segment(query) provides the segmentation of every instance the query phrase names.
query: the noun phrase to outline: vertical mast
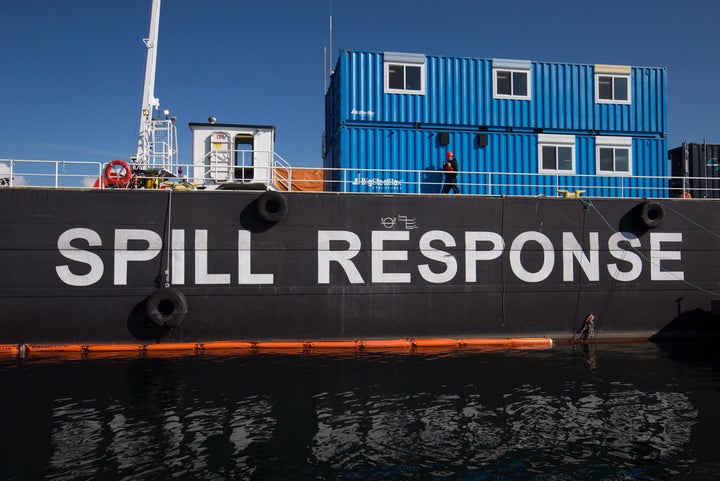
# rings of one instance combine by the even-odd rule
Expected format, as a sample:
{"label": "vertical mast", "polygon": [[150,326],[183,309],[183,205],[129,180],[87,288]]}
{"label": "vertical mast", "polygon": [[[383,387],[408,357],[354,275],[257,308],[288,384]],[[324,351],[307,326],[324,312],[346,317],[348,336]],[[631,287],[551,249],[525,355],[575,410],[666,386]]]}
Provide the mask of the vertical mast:
{"label": "vertical mast", "polygon": [[161,0],[153,0],[148,38],[143,40],[147,48],[147,54],[143,97],[141,109],[140,126],[137,155],[136,162],[142,166],[147,166],[149,162],[149,145],[151,141],[153,124],[152,126],[153,111],[159,108],[159,99],[155,98],[154,91],[158,38],[160,7]]}

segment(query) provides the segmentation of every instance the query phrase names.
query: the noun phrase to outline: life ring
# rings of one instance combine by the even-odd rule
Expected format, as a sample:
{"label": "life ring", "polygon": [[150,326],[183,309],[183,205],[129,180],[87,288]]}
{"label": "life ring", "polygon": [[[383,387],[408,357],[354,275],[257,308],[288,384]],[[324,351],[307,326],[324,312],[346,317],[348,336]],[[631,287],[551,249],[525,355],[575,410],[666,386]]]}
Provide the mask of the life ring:
{"label": "life ring", "polygon": [[646,201],[639,205],[638,218],[642,225],[648,228],[657,228],[663,224],[665,215],[663,207],[656,202]]}
{"label": "life ring", "polygon": [[268,222],[277,222],[283,220],[288,214],[288,208],[287,199],[280,193],[273,191],[267,191],[260,196],[257,200],[257,212],[260,218]]}
{"label": "life ring", "polygon": [[128,163],[123,160],[113,160],[106,165],[104,172],[104,174],[106,185],[111,186],[126,187],[129,183],[132,177],[132,172]]}
{"label": "life ring", "polygon": [[166,327],[176,327],[182,323],[188,311],[187,301],[184,295],[178,290],[174,288],[162,288],[157,290],[147,299],[146,308],[146,312],[151,321],[159,326]]}

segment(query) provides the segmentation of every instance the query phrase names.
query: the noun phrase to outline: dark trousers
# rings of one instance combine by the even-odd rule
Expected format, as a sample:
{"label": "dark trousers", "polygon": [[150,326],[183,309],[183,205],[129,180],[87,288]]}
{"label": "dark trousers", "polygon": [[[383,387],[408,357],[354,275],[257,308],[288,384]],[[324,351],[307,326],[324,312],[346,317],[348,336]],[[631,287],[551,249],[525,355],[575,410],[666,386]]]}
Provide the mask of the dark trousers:
{"label": "dark trousers", "polygon": [[460,191],[456,184],[457,180],[457,176],[446,176],[444,184],[442,189],[442,193],[445,194],[449,193],[453,190],[456,194],[460,194]]}

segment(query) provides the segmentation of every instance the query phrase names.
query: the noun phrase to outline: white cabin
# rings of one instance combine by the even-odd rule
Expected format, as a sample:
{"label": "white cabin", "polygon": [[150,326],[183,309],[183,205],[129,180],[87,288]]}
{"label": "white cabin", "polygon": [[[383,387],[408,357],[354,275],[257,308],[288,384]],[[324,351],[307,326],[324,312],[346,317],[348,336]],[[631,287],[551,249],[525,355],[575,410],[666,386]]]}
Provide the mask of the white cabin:
{"label": "white cabin", "polygon": [[214,123],[212,118],[210,123],[189,123],[192,134],[192,171],[188,173],[190,182],[197,182],[263,184],[269,185],[272,181],[274,152],[275,126],[227,124]]}

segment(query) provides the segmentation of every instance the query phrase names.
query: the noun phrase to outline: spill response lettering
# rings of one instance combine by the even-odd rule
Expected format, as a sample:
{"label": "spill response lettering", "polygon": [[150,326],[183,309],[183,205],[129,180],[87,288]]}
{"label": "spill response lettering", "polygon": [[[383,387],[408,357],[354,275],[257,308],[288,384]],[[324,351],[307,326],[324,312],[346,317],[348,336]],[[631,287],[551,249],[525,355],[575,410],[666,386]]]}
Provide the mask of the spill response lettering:
{"label": "spill response lettering", "polygon": [[[525,231],[509,239],[493,231],[468,231],[454,235],[440,229],[421,233],[399,230],[372,231],[362,240],[360,234],[347,230],[319,230],[315,239],[306,239],[316,246],[316,252],[298,248],[292,255],[316,257],[310,265],[316,266],[316,284],[408,284],[418,281],[432,284],[502,282],[484,277],[490,267],[506,266],[516,282],[538,283],[548,280],[553,272],[560,272],[563,282],[577,282],[582,275],[588,281],[613,280],[627,282],[638,280],[646,268],[651,281],[683,281],[685,272],[677,270],[683,254],[677,247],[683,242],[682,233],[651,232],[642,240],[630,232],[616,232],[603,240],[599,232],[588,232],[583,239],[570,232],[563,232],[554,243],[548,235],[537,231]],[[277,276],[268,267],[267,259],[281,261],[281,255],[286,253],[286,247],[280,252],[265,248],[257,251],[253,248],[253,233],[239,229],[231,246],[213,244],[212,232],[206,229],[172,229],[169,252],[163,253],[164,243],[160,233],[146,229],[114,229],[113,239],[103,239],[98,232],[87,228],[71,228],[58,236],[57,249],[66,262],[55,266],[58,278],[68,286],[93,286],[108,276],[116,286],[129,285],[128,277],[138,265],[151,262],[162,267],[169,282],[174,285],[275,285]],[[225,261],[223,270],[211,272],[211,256],[223,256],[219,251],[233,250],[234,267],[230,269]],[[264,271],[254,271],[253,266],[258,257],[266,258]],[[186,247],[191,237],[193,249]],[[108,259],[108,249],[112,249],[112,259]]]}

